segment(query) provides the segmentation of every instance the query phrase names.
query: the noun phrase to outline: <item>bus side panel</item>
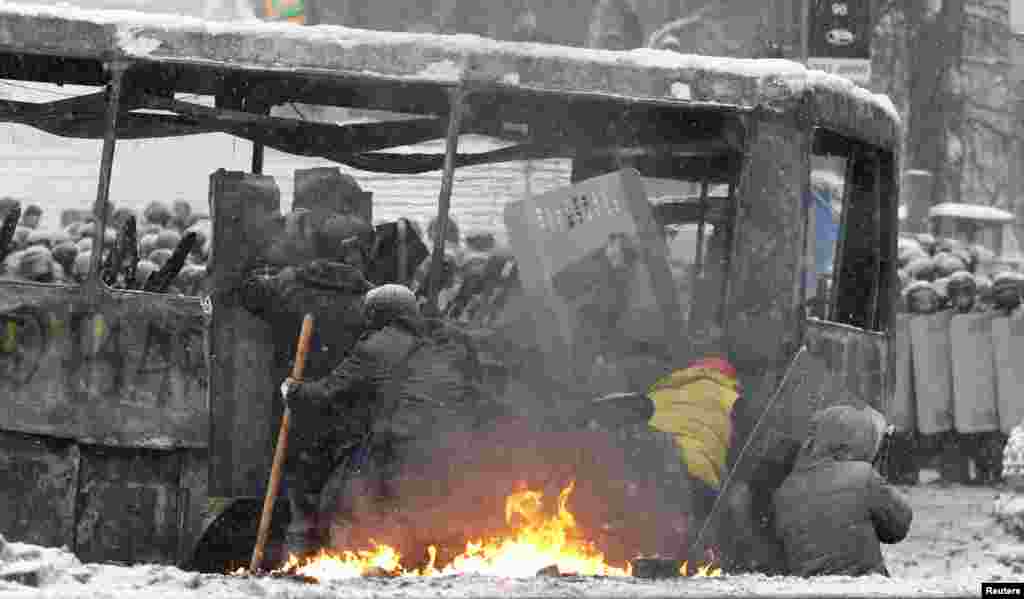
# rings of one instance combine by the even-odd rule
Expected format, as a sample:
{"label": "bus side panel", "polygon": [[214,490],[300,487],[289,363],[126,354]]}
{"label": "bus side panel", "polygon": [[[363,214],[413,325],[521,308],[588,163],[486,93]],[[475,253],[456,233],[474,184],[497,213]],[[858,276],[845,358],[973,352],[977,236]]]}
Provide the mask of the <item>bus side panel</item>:
{"label": "bus side panel", "polygon": [[241,284],[246,271],[261,250],[264,242],[260,234],[269,216],[280,215],[280,192],[272,177],[220,170],[210,176],[210,206],[214,229],[212,254],[209,261],[213,287],[213,314],[210,333],[211,355],[211,377],[210,494],[216,496],[261,495],[267,479],[282,408],[279,401],[275,401],[276,388],[287,373],[275,372],[270,328],[238,304],[236,290]]}
{"label": "bus side panel", "polygon": [[[734,235],[724,318],[726,346],[737,367],[752,414],[758,414],[775,390],[795,350],[799,334],[799,323],[794,295],[802,267],[804,221],[801,208],[801,190],[804,184],[807,134],[794,123],[780,118],[752,120],[752,135],[745,168],[738,187]],[[738,423],[740,431],[747,430],[753,422]]]}
{"label": "bus side panel", "polygon": [[5,282],[0,310],[0,397],[0,428],[9,431],[74,439],[83,442],[126,447],[206,447],[208,434],[207,375],[205,348],[205,323],[199,300],[125,292],[104,296],[97,308],[76,307],[79,290],[72,288]]}
{"label": "bus side panel", "polygon": [[74,528],[75,502],[79,473],[80,454],[76,444],[69,440],[0,431],[0,502],[0,530],[8,541],[24,542],[53,547],[74,546]]}
{"label": "bus side panel", "polygon": [[816,411],[837,405],[870,406],[886,414],[888,398],[885,390],[888,343],[883,335],[868,333],[852,327],[812,319],[807,323],[805,337],[806,351],[796,362],[777,399],[766,416],[755,443],[755,454],[770,453],[779,441],[802,443],[810,431],[811,418]]}
{"label": "bus side panel", "polygon": [[183,494],[179,486],[183,452],[173,452],[90,446],[81,446],[81,471],[78,485],[75,553],[83,561],[109,561],[156,563],[174,563],[179,559]]}

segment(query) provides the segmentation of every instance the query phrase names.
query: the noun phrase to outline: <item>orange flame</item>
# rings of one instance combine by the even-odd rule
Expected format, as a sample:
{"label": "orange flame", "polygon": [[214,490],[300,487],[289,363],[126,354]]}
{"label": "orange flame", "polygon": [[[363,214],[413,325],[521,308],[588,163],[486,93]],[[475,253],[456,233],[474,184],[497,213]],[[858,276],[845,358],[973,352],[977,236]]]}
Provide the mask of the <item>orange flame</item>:
{"label": "orange flame", "polygon": [[[542,569],[555,566],[559,573],[592,576],[631,576],[632,566],[616,567],[607,563],[603,554],[593,543],[579,537],[574,516],[568,507],[569,498],[575,487],[574,480],[559,493],[556,514],[545,518],[543,496],[539,491],[525,490],[514,493],[506,499],[505,514],[506,523],[515,530],[509,535],[467,542],[465,551],[441,569],[436,566],[437,549],[433,546],[428,547],[428,564],[421,569],[405,570],[401,563],[402,556],[392,547],[374,542],[374,549],[333,553],[324,551],[310,560],[301,563],[292,555],[283,570],[313,578],[322,582],[378,574],[393,576],[437,576],[471,574],[506,577],[533,577]],[[707,564],[698,569],[697,576],[720,576],[722,571]],[[680,571],[685,576],[685,562]]]}

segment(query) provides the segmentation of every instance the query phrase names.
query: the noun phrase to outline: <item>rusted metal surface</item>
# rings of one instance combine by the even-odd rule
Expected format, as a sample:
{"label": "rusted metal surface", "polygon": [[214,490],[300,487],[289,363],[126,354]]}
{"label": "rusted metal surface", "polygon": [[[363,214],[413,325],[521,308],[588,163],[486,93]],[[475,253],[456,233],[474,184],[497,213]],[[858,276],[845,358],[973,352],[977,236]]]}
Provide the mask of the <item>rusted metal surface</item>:
{"label": "rusted metal surface", "polygon": [[211,394],[210,419],[213,425],[210,437],[211,494],[220,496],[261,495],[269,468],[275,429],[280,416],[280,407],[273,401],[274,392],[284,375],[274,381],[273,346],[269,327],[238,304],[234,291],[242,282],[246,270],[266,241],[259,235],[268,216],[280,215],[280,193],[272,177],[220,170],[211,175],[210,208],[214,223],[213,244],[210,266],[215,292],[210,335],[211,351]]}
{"label": "rusted metal surface", "polygon": [[[807,349],[796,363],[789,378],[780,392],[779,399],[770,409],[753,445],[752,455],[764,455],[777,450],[779,441],[803,442],[808,435],[811,417],[816,411],[835,405],[871,406],[884,414],[888,411],[889,396],[886,386],[888,341],[884,335],[865,331],[840,324],[811,319],[806,324],[804,341]],[[777,384],[776,371],[768,370],[764,378],[756,383],[756,393],[772,395]]]}
{"label": "rusted metal surface", "polygon": [[752,373],[778,367],[795,351],[799,334],[799,317],[794,294],[800,276],[804,220],[801,207],[802,170],[806,168],[805,156],[802,152],[808,133],[787,122],[773,119],[759,119],[752,133],[747,163],[739,184],[732,257],[730,265],[725,326],[728,344],[738,368]]}
{"label": "rusted metal surface", "polygon": [[10,540],[33,543],[45,546],[72,546],[74,542],[75,501],[79,475],[79,451],[77,445],[67,441],[0,431],[0,496],[0,530]]}
{"label": "rusted metal surface", "polygon": [[180,483],[182,453],[88,446],[81,446],[81,463],[80,484],[77,495],[76,554],[84,561],[110,560],[130,562],[175,563],[179,553],[179,527],[182,510]]}
{"label": "rusted metal surface", "polygon": [[178,562],[183,564],[188,561],[202,533],[208,497],[209,477],[209,452],[205,450],[184,450],[179,453],[182,461],[178,488],[180,509],[179,518],[179,543],[177,557]]}
{"label": "rusted metal surface", "polygon": [[327,208],[340,213],[352,213],[362,218],[368,223],[373,223],[372,199],[373,193],[368,191],[356,192],[343,182],[339,167],[318,167],[305,169],[296,169],[294,175],[294,195],[292,210],[301,209]]}
{"label": "rusted metal surface", "polygon": [[[887,412],[890,399],[886,393],[887,346],[889,342],[886,335],[864,331],[853,327],[811,319],[807,324],[806,341],[809,353],[824,374],[817,402],[817,409],[839,404],[856,405],[869,405],[883,413]],[[796,412],[797,422],[805,422],[804,415]],[[800,409],[802,402],[793,401],[794,409]]]}
{"label": "rusted metal surface", "polygon": [[5,282],[0,314],[3,336],[0,352],[0,390],[6,401],[0,403],[0,429],[119,446],[150,447],[206,447],[208,433],[207,372],[204,348],[205,326],[199,302],[149,295],[143,301],[138,293],[102,293],[99,306],[92,310],[79,303],[81,289]]}

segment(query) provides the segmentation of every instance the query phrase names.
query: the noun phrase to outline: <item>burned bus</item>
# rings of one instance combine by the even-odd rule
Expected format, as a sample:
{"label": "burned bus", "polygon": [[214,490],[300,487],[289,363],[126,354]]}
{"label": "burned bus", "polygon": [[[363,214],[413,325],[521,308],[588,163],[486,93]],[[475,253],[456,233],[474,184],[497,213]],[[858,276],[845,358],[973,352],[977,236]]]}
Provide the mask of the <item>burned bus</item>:
{"label": "burned bus", "polygon": [[[385,173],[395,178],[433,177],[438,223],[460,209],[460,180],[516,175],[521,180],[486,220],[514,259],[517,275],[484,318],[457,323],[479,347],[487,393],[522,417],[555,421],[607,393],[645,391],[663,375],[708,355],[728,356],[754,418],[735,425],[755,456],[780,439],[803,439],[813,410],[836,403],[868,404],[885,412],[892,389],[889,332],[894,303],[900,121],[889,101],[832,76],[782,60],[736,60],[648,50],[616,52],[446,36],[276,24],[215,24],[177,17],[9,5],[0,12],[0,70],[7,81],[88,86],[97,92],[45,102],[3,101],[4,119],[64,137],[103,139],[94,217],[98,232],[106,229],[115,146],[124,141],[222,133],[253,142],[251,172],[208,168],[212,234],[207,285],[199,296],[185,297],[111,288],[102,278],[101,249],[114,241],[98,234],[87,274],[79,284],[3,281],[4,317],[17,337],[0,357],[15,374],[4,378],[3,467],[13,482],[2,530],[38,543],[69,546],[89,560],[188,561],[215,513],[234,507],[241,520],[253,520],[265,489],[281,407],[267,326],[242,309],[231,292],[263,251],[262,222],[281,213],[283,189],[263,171],[265,150],[317,158],[363,173]],[[595,537],[610,520],[633,535],[628,543],[606,533],[609,556],[659,552],[644,539],[662,537],[658,510],[679,510],[686,497],[665,499],[658,481],[681,475],[671,442],[666,456],[622,458],[622,479],[591,486]],[[824,170],[843,180],[836,227],[821,227],[811,193],[811,172]],[[283,106],[344,107],[376,116],[350,123],[274,109]],[[347,206],[327,191],[310,200],[377,219],[391,209],[380,197]],[[608,468],[583,451],[563,471],[537,473],[548,482]],[[433,240],[429,300],[436,305],[445,250],[444,224]],[[138,365],[153,345],[164,349],[159,376]],[[651,516],[629,503],[648,484]],[[470,137],[488,139],[486,148],[467,149]],[[45,526],[28,523],[45,504]],[[643,421],[629,437],[651,433]],[[510,481],[544,460],[509,473]]]}

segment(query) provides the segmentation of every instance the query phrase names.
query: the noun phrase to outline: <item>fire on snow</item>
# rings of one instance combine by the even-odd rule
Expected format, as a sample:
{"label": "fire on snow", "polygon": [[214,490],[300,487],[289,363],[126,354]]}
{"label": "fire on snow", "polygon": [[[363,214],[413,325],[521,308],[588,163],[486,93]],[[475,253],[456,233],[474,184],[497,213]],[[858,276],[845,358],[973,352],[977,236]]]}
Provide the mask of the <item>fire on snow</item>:
{"label": "fire on snow", "polygon": [[[336,553],[324,551],[306,562],[301,562],[292,555],[283,570],[315,579],[321,582],[360,577],[377,571],[394,576],[437,576],[471,574],[506,577],[532,577],[545,568],[556,566],[559,573],[592,576],[631,576],[631,566],[615,567],[606,562],[603,554],[591,542],[578,538],[575,519],[568,507],[568,501],[575,484],[571,483],[559,493],[557,514],[545,518],[543,511],[543,495],[540,491],[525,490],[514,493],[506,498],[505,519],[508,524],[517,528],[508,536],[468,542],[464,551],[445,566],[438,566],[435,562],[437,552],[434,546],[428,548],[428,564],[422,569],[407,570],[401,565],[402,556],[392,547],[376,543],[372,549]],[[720,569],[704,566],[697,569],[696,576],[719,576]],[[687,575],[685,562],[679,573]]]}

